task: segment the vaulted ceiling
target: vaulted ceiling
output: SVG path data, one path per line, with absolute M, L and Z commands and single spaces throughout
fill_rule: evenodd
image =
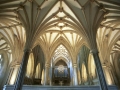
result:
M 98 47 L 101 52 L 104 52 L 105 47 L 109 47 L 109 51 L 113 49 L 112 53 L 114 51 L 114 47 L 118 49 L 119 52 L 120 50 L 120 1 L 116 0 L 1 0 L 0 3 L 0 49 L 4 50 L 8 50 L 8 52 L 12 52 L 14 50 L 14 46 L 17 48 L 22 48 L 21 51 L 25 48 L 32 48 L 37 45 L 40 44 L 41 48 L 43 48 L 43 52 L 45 53 L 49 52 L 50 53 L 46 55 L 47 59 L 50 59 L 50 56 L 54 54 L 54 52 L 59 45 L 62 44 L 66 46 L 69 53 L 72 57 L 75 57 L 79 51 L 80 47 L 84 44 L 88 46 L 91 49 L 96 48 Z M 104 45 L 104 42 L 109 42 L 106 44 L 108 45 Z M 18 42 L 14 41 L 16 36 L 16 40 L 20 42 Z M 96 36 L 97 38 L 97 46 L 96 44 Z M 18 49 L 18 53 L 20 52 Z M 108 37 L 107 41 L 106 40 Z

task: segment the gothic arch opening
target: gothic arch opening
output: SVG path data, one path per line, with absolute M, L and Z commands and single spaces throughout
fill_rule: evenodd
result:
M 9 63 L 9 61 L 8 56 L 5 51 L 2 51 L 1 49 L 0 54 L 0 85 L 1 85 L 5 82 L 1 79 L 5 78 L 4 79 L 6 78 L 6 75 L 9 70 L 8 68 L 7 70 Z M 6 73 L 6 71 L 7 71 L 7 72 Z
M 33 49 L 32 52 L 33 50 L 34 60 L 34 70 L 32 78 L 33 80 L 33 84 L 36 85 L 40 85 L 44 83 L 44 77 L 43 79 L 44 75 L 43 77 L 44 73 L 45 61 L 45 56 L 43 52 L 43 50 L 40 45 L 36 45 Z
M 70 81 L 72 76 L 71 76 L 70 72 L 72 72 L 70 70 L 72 69 L 71 64 L 71 58 L 66 48 L 61 44 L 56 48 L 56 49 L 52 58 L 52 81 L 54 84 L 52 85 L 70 85 Z
M 32 52 L 29 56 L 28 62 L 27 66 L 26 75 L 24 79 L 24 84 L 27 85 L 31 85 L 32 84 L 31 80 L 32 82 L 32 78 L 34 71 L 34 56 Z
M 89 48 L 84 45 L 80 48 L 77 58 L 78 72 L 78 80 L 79 84 L 80 84 L 84 85 L 82 84 L 87 85 L 98 85 L 99 83 L 96 72 L 96 67 L 94 61 L 94 59 L 91 53 L 90 52 Z
M 87 81 L 87 77 L 88 77 L 86 68 L 85 64 L 82 64 L 82 80 L 84 85 Z
M 53 75 L 52 80 L 53 78 L 54 85 L 69 85 L 70 83 L 70 69 L 67 65 L 66 62 L 61 59 L 61 60 L 58 61 L 55 65 L 53 69 L 53 73 L 52 73 Z
M 12 89 L 17 90 L 24 88 L 23 84 L 27 84 L 30 88 L 33 85 L 41 85 L 41 81 L 43 85 L 51 85 L 49 86 L 55 85 L 52 78 L 54 73 L 53 71 L 56 66 L 60 72 L 65 71 L 62 69 L 68 68 L 70 72 L 70 82 L 69 84 L 75 88 L 77 88 L 73 86 L 80 84 L 81 85 L 95 85 L 99 82 L 99 86 L 101 89 L 108 90 L 108 86 L 106 82 L 110 85 L 116 84 L 114 85 L 120 86 L 120 61 L 119 63 L 120 49 L 120 0 L 0 0 L 0 52 L 2 55 L 4 51 L 8 59 L 5 59 L 8 61 L 1 60 L 0 85 L 0 90 L 2 90 L 3 84 L 5 90 L 11 85 Z M 93 55 L 93 59 L 90 55 L 90 49 Z M 65 83 L 64 82 L 60 82 L 59 86 Z M 9 78 L 2 78 L 3 76 L 7 77 L 8 74 Z M 107 76 L 105 81 L 104 73 Z M 23 83 L 23 81 L 27 81 L 27 83 Z M 97 75 L 95 74 L 97 69 Z M 3 61 L 5 62 L 3 66 Z M 34 86 L 35 88 L 39 87 Z M 84 72 L 86 73 L 84 76 Z M 60 73 L 60 75 L 64 75 Z M 95 80 L 99 78 L 99 80 Z M 7 84 L 5 85 L 5 81 Z M 84 87 L 88 88 L 87 86 Z
M 88 67 L 89 77 L 89 81 L 91 85 L 98 85 L 99 83 L 98 84 L 99 80 L 97 76 L 96 66 L 95 65 L 93 56 L 90 52 L 88 59 Z
M 42 77 L 44 76 L 42 76 L 43 74 L 43 70 L 45 65 L 45 61 L 44 54 L 40 46 L 38 45 L 36 45 L 32 50 L 32 51 L 29 56 L 27 67 L 26 74 L 24 81 L 24 84 L 29 85 L 41 85 L 41 81 L 43 84 L 44 80 Z

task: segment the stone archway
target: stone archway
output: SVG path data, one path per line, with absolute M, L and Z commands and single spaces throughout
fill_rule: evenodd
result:
M 53 74 L 52 72 L 53 76 L 52 79 L 54 80 L 52 80 L 54 83 L 54 85 L 62 85 L 63 86 L 71 84 L 70 83 L 70 69 L 64 60 L 60 59 L 60 60 L 56 62 L 54 67 L 53 68 Z

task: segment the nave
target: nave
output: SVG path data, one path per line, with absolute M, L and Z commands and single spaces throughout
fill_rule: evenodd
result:
M 38 89 L 49 87 L 47 89 L 52 87 L 62 89 L 67 87 L 75 89 L 80 89 L 83 87 L 88 89 L 88 87 L 98 88 L 101 90 L 112 90 L 109 88 L 116 88 L 120 89 L 120 27 L 120 0 L 0 0 L 0 90 L 22 90 L 24 87 L 28 90 L 32 87 Z

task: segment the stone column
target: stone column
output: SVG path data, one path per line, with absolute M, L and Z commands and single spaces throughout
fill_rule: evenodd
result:
M 53 73 L 54 75 L 53 70 L 53 60 L 52 58 L 50 65 L 49 76 L 50 74 L 50 81 L 49 82 L 51 87 L 53 85 L 52 81 L 53 77 Z
M 111 71 L 110 67 L 107 65 L 103 65 L 103 68 L 105 69 L 103 69 L 105 73 L 106 78 L 108 85 L 113 85 L 114 83 L 113 77 Z M 107 76 L 108 73 L 109 76 Z
M 41 63 L 40 67 L 41 65 L 40 72 L 40 86 L 41 84 L 42 76 L 43 66 Z
M 51 65 L 50 69 L 49 73 L 50 71 L 49 75 L 50 73 L 50 79 L 49 84 L 50 82 L 50 86 L 52 86 L 52 76 L 53 78 L 52 73 L 53 75 L 52 71 L 53 72 L 52 68 L 53 69 Z
M 77 68 L 77 64 L 74 64 L 73 67 L 73 83 L 74 87 L 76 85 L 78 85 L 78 79 Z
M 88 67 L 86 67 L 87 77 L 88 86 L 89 85 L 91 85 L 90 77 L 88 69 Z
M 111 66 L 111 73 L 113 77 L 113 80 L 115 85 L 119 85 L 118 82 L 118 81 L 115 74 L 116 74 L 115 71 L 114 72 Z
M 44 85 L 48 85 L 49 73 L 49 69 L 50 65 L 48 64 L 46 64 L 45 66 L 45 70 L 44 74 L 45 72 L 44 77 Z
M 101 90 L 108 90 L 107 84 L 105 79 L 103 71 L 100 60 L 98 54 L 98 50 L 91 50 L 92 55 L 93 53 L 94 60 L 96 67 L 99 79 L 100 85 Z
M 80 69 L 80 75 L 81 73 L 80 77 L 81 81 L 80 85 L 84 84 L 83 83 L 82 72 Z
M 21 65 L 15 65 L 11 67 L 10 66 L 10 70 L 9 77 L 7 83 L 7 84 L 11 85 L 15 85 L 13 84 L 17 81 L 16 80 L 18 74 L 19 66 Z
M 8 76 L 6 81 L 6 85 L 10 85 L 10 81 L 14 70 L 14 68 L 15 67 L 11 66 L 10 65 L 9 70 Z
M 90 73 L 89 76 L 89 85 L 94 85 L 92 73 Z
M 115 82 L 114 77 L 112 72 L 112 68 L 110 67 L 109 66 L 109 71 L 112 81 L 113 85 L 115 85 Z
M 28 59 L 29 59 L 29 55 L 31 51 L 30 49 L 26 49 L 25 51 L 24 49 L 24 53 L 23 57 L 20 68 L 18 74 L 18 75 L 14 88 L 14 90 L 22 90 L 22 87 L 25 75 L 27 67 Z

